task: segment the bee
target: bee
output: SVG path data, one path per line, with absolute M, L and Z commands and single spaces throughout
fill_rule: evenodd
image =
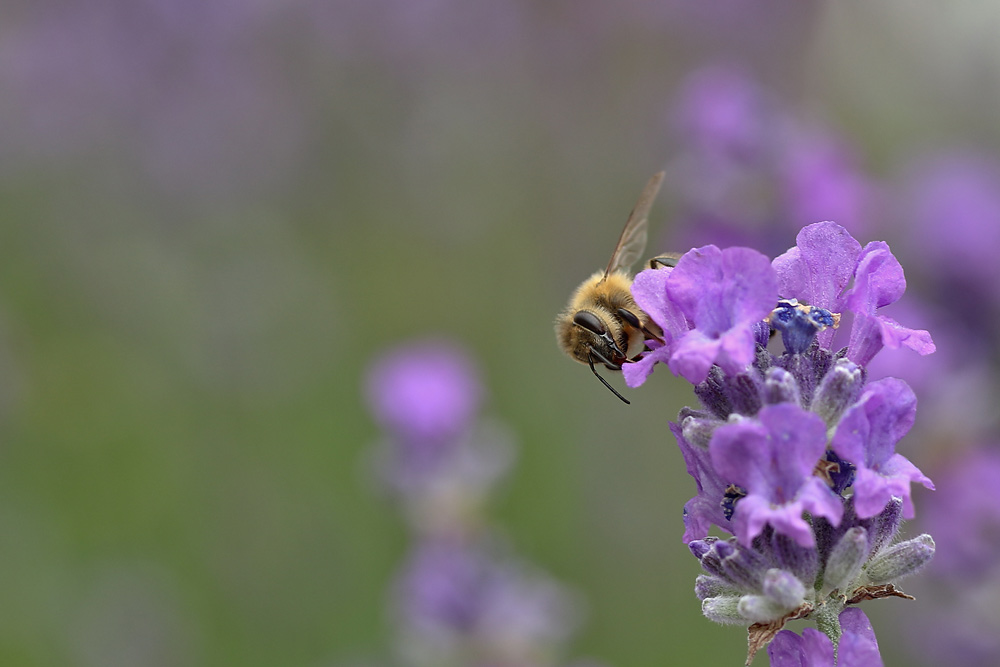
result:
M 565 308 L 556 319 L 555 330 L 558 344 L 563 351 L 578 362 L 588 364 L 594 375 L 623 402 L 630 403 L 597 372 L 594 362 L 603 363 L 607 369 L 619 371 L 623 364 L 636 358 L 645 348 L 645 340 L 662 338 L 662 331 L 637 305 L 630 292 L 632 281 L 630 268 L 644 251 L 647 240 L 648 215 L 664 179 L 664 172 L 659 172 L 650 179 L 644 188 L 624 227 L 606 268 L 596 272 L 577 287 Z M 666 255 L 649 260 L 651 267 L 676 265 L 677 255 Z

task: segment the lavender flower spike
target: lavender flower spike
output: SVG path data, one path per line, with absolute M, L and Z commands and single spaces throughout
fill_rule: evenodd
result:
M 931 481 L 894 449 L 914 424 L 917 400 L 906 382 L 891 377 L 869 383 L 867 364 L 881 347 L 909 347 L 923 354 L 934 350 L 928 333 L 904 328 L 876 311 L 898 299 L 905 286 L 901 268 L 883 242 L 862 247 L 842 226 L 824 221 L 801 229 L 795 246 L 771 262 L 751 249 L 705 246 L 686 253 L 672 270 L 643 271 L 632 288 L 638 302 L 665 331 L 661 341 L 647 341 L 648 351 L 639 362 L 624 367 L 631 386 L 641 384 L 656 362 L 667 362 L 673 372 L 692 382 L 700 407 L 684 407 L 671 427 L 698 493 L 684 505 L 684 541 L 703 567 L 694 589 L 709 620 L 748 628 L 748 666 L 758 651 L 769 644 L 772 664 L 781 667 L 881 666 L 882 662 L 866 615 L 850 606 L 887 597 L 913 598 L 897 588 L 897 581 L 924 568 L 937 550 L 930 534 L 897 541 L 901 518 L 914 515 L 909 489 L 914 481 L 933 489 Z M 849 348 L 837 350 L 832 341 L 845 309 L 854 314 Z M 799 635 L 782 630 L 787 622 L 799 619 L 811 620 L 818 626 Z M 780 332 L 784 350 L 778 352 L 769 335 Z M 707 535 L 713 525 L 732 536 L 723 538 Z
M 789 536 L 802 546 L 809 547 L 815 542 L 811 526 L 803 518 L 803 512 L 827 518 L 834 525 L 839 524 L 843 511 L 841 500 L 813 471 L 826 449 L 826 428 L 822 418 L 791 403 L 782 403 L 762 408 L 756 420 L 744 419 L 717 428 L 710 444 L 712 462 L 719 474 L 746 489 L 747 495 L 737 503 L 734 516 L 734 532 L 742 544 L 747 545 L 769 524 L 779 533 Z
M 740 373 L 754 360 L 756 345 L 753 328 L 766 318 L 775 306 L 778 286 L 777 277 L 766 257 L 755 250 L 737 247 L 721 250 L 712 244 L 688 252 L 679 261 L 665 281 L 667 297 L 695 326 L 673 344 L 668 366 L 675 373 L 696 384 L 705 380 L 712 365 L 716 364 L 727 373 Z

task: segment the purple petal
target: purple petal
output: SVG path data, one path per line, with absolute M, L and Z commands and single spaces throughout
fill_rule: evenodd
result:
M 796 237 L 796 246 L 773 260 L 772 265 L 779 277 L 779 293 L 782 298 L 795 298 L 807 304 L 835 310 L 838 298 L 851 279 L 862 246 L 840 225 L 827 221 L 812 224 L 803 228 Z
M 632 295 L 639 307 L 650 316 L 657 325 L 663 330 L 665 342 L 669 343 L 673 340 L 678 338 L 690 329 L 688 323 L 683 314 L 676 304 L 667 297 L 666 282 L 673 269 L 665 268 L 644 270 L 635 276 L 631 288 Z
M 661 344 L 656 341 L 647 341 L 647 345 L 654 348 L 646 352 L 636 361 L 622 365 L 622 374 L 628 387 L 633 388 L 641 386 L 653 371 L 656 363 L 660 362 L 665 363 L 669 361 L 671 353 L 671 346 Z
M 686 333 L 674 348 L 671 369 L 695 384 L 703 381 L 713 363 L 718 363 L 729 372 L 739 372 L 754 358 L 755 342 L 751 328 L 770 314 L 777 299 L 777 279 L 766 257 L 757 251 L 747 248 L 728 248 L 724 251 L 711 245 L 689 251 L 683 256 L 665 281 L 667 297 L 694 326 L 694 331 Z
M 722 250 L 712 245 L 688 251 L 678 262 L 666 281 L 667 295 L 695 325 L 707 335 L 717 336 L 736 325 L 752 323 L 764 319 L 776 303 L 777 279 L 766 257 L 754 249 L 737 247 Z
M 801 636 L 790 630 L 781 630 L 770 643 L 767 649 L 771 667 L 834 667 L 834 650 L 831 640 L 821 632 L 813 628 L 805 628 Z
M 923 355 L 936 351 L 928 331 L 905 328 L 890 318 L 876 314 L 877 309 L 891 304 L 898 300 L 905 291 L 906 283 L 902 267 L 884 242 L 872 242 L 866 246 L 859 259 L 853 287 L 845 294 L 841 306 L 856 314 L 850 337 L 848 358 L 863 366 L 884 346 L 891 348 L 908 347 Z
M 802 546 L 813 546 L 813 536 L 809 524 L 802 519 L 803 511 L 826 517 L 836 524 L 840 523 L 842 506 L 836 495 L 812 474 L 817 462 L 826 450 L 826 426 L 821 418 L 790 403 L 765 406 L 755 419 L 746 419 L 721 426 L 714 433 L 709 446 L 712 463 L 721 478 L 745 488 L 748 494 L 737 503 L 734 515 L 735 532 L 742 543 L 747 544 L 769 524 L 779 533 L 787 534 Z
M 917 330 L 904 327 L 891 318 L 882 316 L 873 317 L 864 315 L 856 315 L 853 325 L 847 355 L 849 359 L 862 366 L 867 365 L 883 347 L 894 349 L 906 346 L 922 355 L 930 354 L 936 351 L 936 347 L 929 333 L 925 330 Z
M 876 466 L 888 460 L 895 452 L 895 444 L 907 434 L 915 421 L 916 411 L 916 398 L 909 386 L 903 381 L 896 378 L 884 378 L 869 384 L 860 398 L 843 416 L 831 441 L 831 446 L 837 454 L 860 468 Z
M 877 308 L 881 308 L 897 301 L 905 293 L 906 283 L 903 269 L 885 242 L 869 242 L 859 256 L 854 276 L 854 285 L 844 294 L 844 302 L 849 310 L 857 313 L 874 314 Z
M 729 531 L 729 522 L 726 518 L 721 504 L 727 484 L 717 473 L 711 464 L 710 455 L 707 450 L 693 446 L 684 437 L 681 425 L 671 422 L 669 426 L 676 439 L 686 465 L 687 471 L 695 480 L 698 493 L 685 504 L 684 511 L 685 532 L 683 538 L 684 544 L 706 537 L 712 524 Z
M 717 358 L 721 344 L 719 340 L 708 337 L 702 332 L 696 329 L 688 332 L 674 345 L 669 361 L 669 366 L 672 372 L 684 378 L 693 384 L 697 384 L 705 380 L 711 367 Z
M 772 504 L 762 495 L 751 494 L 741 499 L 737 505 L 733 518 L 734 532 L 741 544 L 748 545 L 761 533 L 766 525 L 771 525 L 775 532 L 786 535 L 803 547 L 813 547 L 815 541 L 810 524 L 802 518 L 803 506 L 797 502 L 791 502 L 778 505 Z
M 763 492 L 782 488 L 792 495 L 811 474 L 826 448 L 825 426 L 821 418 L 793 404 L 783 403 L 764 407 L 760 412 L 757 420 L 745 420 L 719 427 L 713 436 L 710 446 L 713 462 L 720 475 L 752 492 Z M 783 502 L 778 496 L 771 496 L 771 500 Z
M 853 666 L 864 667 L 882 667 L 883 663 L 874 631 L 869 620 L 861 609 L 857 607 L 849 607 L 840 613 L 839 617 L 842 633 L 838 648 L 838 665 L 845 667 Z

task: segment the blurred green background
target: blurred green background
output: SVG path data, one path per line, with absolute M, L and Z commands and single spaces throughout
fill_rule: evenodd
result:
M 1000 74 L 996 35 L 1000 5 L 964 1 L 940 8 L 906 2 L 680 2 L 460 2 L 449 0 L 245 3 L 104 0 L 90 4 L 14 2 L 0 25 L 0 428 L 0 665 L 329 665 L 362 662 L 385 651 L 387 583 L 407 545 L 400 516 L 373 490 L 364 459 L 378 435 L 360 398 L 365 369 L 388 345 L 437 333 L 461 341 L 479 358 L 489 390 L 487 413 L 509 425 L 519 439 L 519 460 L 492 512 L 519 552 L 586 598 L 589 614 L 571 653 L 629 667 L 687 663 L 711 655 L 733 665 L 745 655 L 745 633 L 706 622 L 692 591 L 698 565 L 681 542 L 681 506 L 695 492 L 666 424 L 692 399 L 688 385 L 661 371 L 623 405 L 555 347 L 551 322 L 575 284 L 604 263 L 643 183 L 670 160 L 676 141 L 668 119 L 679 81 L 705 63 L 737 62 L 796 110 L 832 124 L 863 148 L 863 162 L 875 175 L 890 170 L 919 148 L 960 140 L 995 146 Z M 676 201 L 663 194 L 651 217 L 654 238 L 667 238 Z M 902 660 L 891 645 L 882 648 L 889 665 Z

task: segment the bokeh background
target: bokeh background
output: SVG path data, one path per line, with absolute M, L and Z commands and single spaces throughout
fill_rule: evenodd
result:
M 555 348 L 551 322 L 575 284 L 605 263 L 637 193 L 653 171 L 668 169 L 668 181 L 650 219 L 656 251 L 750 239 L 772 255 L 791 245 L 802 224 L 834 218 L 861 240 L 885 239 L 903 260 L 920 315 L 904 324 L 933 331 L 941 359 L 927 367 L 917 434 L 900 450 L 932 476 L 968 448 L 995 440 L 996 286 L 985 267 L 999 252 L 1000 5 L 994 3 L 828 2 L 781 0 L 572 2 L 421 0 L 71 1 L 6 2 L 0 27 L 0 603 L 0 665 L 377 665 L 393 640 L 387 610 L 389 584 L 407 549 L 406 526 L 371 478 L 368 453 L 380 436 L 363 400 L 364 373 L 387 348 L 429 334 L 457 341 L 476 358 L 486 389 L 485 413 L 515 434 L 519 455 L 489 513 L 521 555 L 577 593 L 587 616 L 569 652 L 611 665 L 738 664 L 746 650 L 743 630 L 709 624 L 692 592 L 698 565 L 681 542 L 681 507 L 694 491 L 666 424 L 691 398 L 689 385 L 660 371 L 625 406 Z M 916 604 L 891 599 L 867 605 L 888 664 L 914 664 L 917 612 L 936 609 L 933 586 Z M 941 172 L 955 183 L 941 198 L 924 201 Z M 939 400 L 924 397 L 947 377 L 963 378 Z M 976 204 L 955 223 L 953 203 Z M 918 515 L 935 496 L 917 491 Z

